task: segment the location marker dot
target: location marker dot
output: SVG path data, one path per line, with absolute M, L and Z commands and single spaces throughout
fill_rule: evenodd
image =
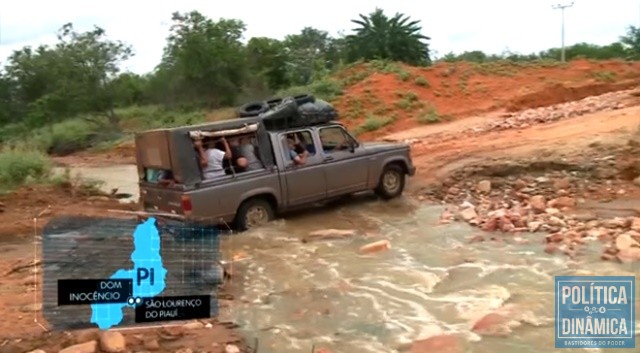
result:
M 135 303 L 135 299 L 133 297 L 129 297 L 127 300 L 127 302 L 129 305 L 133 305 Z
M 142 298 L 138 297 L 135 298 L 135 303 L 137 304 L 141 304 L 142 302 Z

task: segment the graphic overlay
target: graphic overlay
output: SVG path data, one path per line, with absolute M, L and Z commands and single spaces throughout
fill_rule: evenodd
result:
M 555 276 L 555 348 L 635 348 L 635 276 Z
M 189 227 L 174 223 L 170 224 L 158 222 L 153 217 L 141 222 L 127 219 L 83 217 L 62 217 L 51 220 L 45 227 L 42 238 L 44 267 L 43 290 L 43 314 L 50 328 L 60 330 L 95 327 L 103 329 L 190 319 L 216 317 L 218 308 L 216 292 L 218 285 L 222 284 L 223 271 L 219 264 L 219 232 L 213 228 Z

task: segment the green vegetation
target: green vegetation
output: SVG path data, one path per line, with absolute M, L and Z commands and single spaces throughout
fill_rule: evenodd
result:
M 354 130 L 354 135 L 359 135 L 363 133 L 376 131 L 394 122 L 396 118 L 390 117 L 381 117 L 373 115 L 368 115 L 363 124 Z
M 330 101 L 342 96 L 346 88 L 366 79 L 376 72 L 394 74 L 399 81 L 411 82 L 420 87 L 430 87 L 430 83 L 409 66 L 426 66 L 432 63 L 427 37 L 421 34 L 421 24 L 402 14 L 388 16 L 379 8 L 353 21 L 356 27 L 349 35 L 333 37 L 326 31 L 308 27 L 281 40 L 259 36 L 243 41 L 246 25 L 239 19 L 211 19 L 196 11 L 173 14 L 164 52 L 154 72 L 142 74 L 121 71 L 122 64 L 135 54 L 135 48 L 110 37 L 99 27 L 83 32 L 77 31 L 70 22 L 59 29 L 57 44 L 18 49 L 10 56 L 0 72 L 0 144 L 3 148 L 0 159 L 0 183 L 11 185 L 44 178 L 47 174 L 46 154 L 62 155 L 89 148 L 104 149 L 131 136 L 132 132 L 153 128 L 199 123 L 206 120 L 227 119 L 235 116 L 233 106 L 251 100 L 263 99 L 275 95 L 291 95 L 310 92 L 320 98 Z M 529 65 L 547 66 L 558 65 L 559 50 L 554 48 L 541 53 L 526 55 L 509 53 L 490 55 L 477 51 L 446 55 L 439 60 L 452 62 L 467 61 L 477 63 L 473 71 L 494 75 L 512 75 L 516 69 Z M 640 29 L 631 25 L 618 42 L 605 46 L 578 44 L 567 48 L 567 59 L 640 59 Z M 348 119 L 372 113 L 358 130 L 363 132 L 376 130 L 391 123 L 392 117 L 382 118 L 390 109 L 370 96 L 365 103 L 349 107 L 342 115 Z M 424 107 L 414 92 L 403 92 L 394 104 L 402 109 L 411 110 Z M 455 64 L 440 72 L 442 76 L 460 75 L 460 89 L 467 91 L 468 72 L 459 73 Z M 595 79 L 605 82 L 614 79 L 610 72 L 594 74 Z M 450 88 L 446 87 L 435 96 L 452 94 Z M 419 120 L 436 120 L 430 112 Z M 368 112 L 363 106 L 373 106 Z
M 417 118 L 418 122 L 422 124 L 432 124 L 452 120 L 452 117 L 445 115 L 440 115 L 437 111 L 434 106 L 429 106 L 426 112 L 422 112 Z
M 607 71 L 602 71 L 600 72 L 596 72 L 592 73 L 593 78 L 598 81 L 601 82 L 611 82 L 615 81 L 617 75 L 613 72 Z

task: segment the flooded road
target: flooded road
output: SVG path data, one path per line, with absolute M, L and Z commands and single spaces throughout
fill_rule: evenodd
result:
M 424 205 L 405 197 L 387 202 L 364 196 L 331 207 L 288 216 L 260 229 L 224 238 L 223 258 L 231 259 L 234 255 L 245 258 L 234 263 L 235 276 L 231 284 L 236 300 L 231 308 L 220 313 L 221 319 L 238 322 L 249 343 L 258 338 L 260 353 L 312 352 L 312 346 L 329 348 L 331 352 L 358 353 L 404 351 L 412 341 L 443 333 L 457 333 L 462 336 L 469 352 L 503 353 L 520 352 L 575 352 L 579 350 L 554 348 L 554 275 L 635 275 L 634 266 L 599 261 L 600 245 L 587 246 L 574 261 L 563 255 L 547 255 L 543 251 L 544 234 L 514 236 L 493 235 L 497 240 L 468 244 L 471 238 L 481 233 L 465 224 L 437 225 L 443 207 Z M 512 308 L 513 331 L 503 337 L 478 336 L 470 330 L 477 319 L 506 305 Z M 135 189 L 135 167 L 115 167 L 91 171 L 91 178 L 102 178 L 110 188 L 117 187 L 123 192 Z M 329 228 L 356 230 L 359 234 L 349 239 L 303 242 L 303 238 L 313 231 Z M 358 255 L 359 246 L 382 239 L 390 240 L 391 248 L 383 252 L 367 255 Z M 124 185 L 131 179 L 134 184 Z

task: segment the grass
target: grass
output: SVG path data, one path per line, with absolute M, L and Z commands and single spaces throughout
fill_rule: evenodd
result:
M 445 115 L 440 115 L 435 108 L 436 107 L 430 106 L 425 113 L 422 114 L 417 117 L 418 122 L 422 124 L 432 124 L 452 120 L 452 117 Z
M 410 91 L 411 92 L 396 92 L 396 95 L 401 98 L 394 104 L 398 107 L 404 110 L 409 110 L 419 108 L 423 106 L 423 103 L 419 100 L 419 96 L 415 93 Z
M 330 102 L 343 94 L 343 88 L 346 84 L 344 80 L 342 82 L 337 80 L 327 78 L 322 80 L 312 82 L 310 85 L 294 87 L 279 91 L 276 95 L 281 97 L 286 96 L 292 96 L 310 93 L 319 98 Z
M 40 151 L 33 149 L 28 149 L 16 147 L 10 148 L 5 147 L 0 152 L 0 192 L 8 192 L 21 185 L 28 183 L 41 182 L 49 180 L 51 173 L 51 163 L 45 154 Z
M 596 81 L 603 82 L 614 82 L 616 79 L 616 74 L 615 72 L 605 71 L 598 71 L 600 72 L 595 72 L 591 73 L 591 75 Z
M 63 155 L 86 149 L 106 150 L 118 143 L 131 137 L 134 132 L 164 127 L 171 127 L 201 123 L 208 117 L 204 110 L 188 111 L 166 109 L 158 106 L 134 106 L 115 110 L 120 119 L 121 133 L 109 128 L 105 120 L 91 116 L 84 116 L 70 119 L 34 129 L 29 129 L 21 124 L 11 124 L 0 127 L 0 144 L 10 148 L 20 148 L 25 145 L 34 150 L 55 155 Z M 209 114 L 209 119 L 219 119 L 230 118 L 234 116 L 234 109 L 225 109 Z
M 424 77 L 420 76 L 415 78 L 414 82 L 417 86 L 424 87 L 430 87 L 430 85 L 429 83 Z
M 368 115 L 364 122 L 359 126 L 352 131 L 356 136 L 363 133 L 376 131 L 394 122 L 396 120 L 392 117 L 383 117 L 372 115 Z

